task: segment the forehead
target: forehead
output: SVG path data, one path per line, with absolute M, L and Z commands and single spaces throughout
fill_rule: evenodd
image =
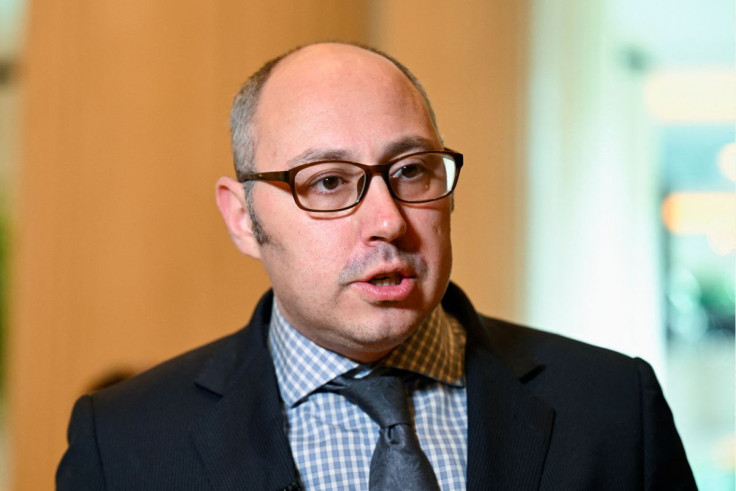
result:
M 273 156 L 273 152 L 290 150 L 302 152 L 306 143 L 320 147 L 341 148 L 347 146 L 352 148 L 381 143 L 392 144 L 387 140 L 415 137 L 436 141 L 437 137 L 423 99 L 411 82 L 392 62 L 375 53 L 349 45 L 325 44 L 309 46 L 290 55 L 275 67 L 263 89 L 254 120 L 256 139 L 256 155 L 268 152 L 265 157 Z

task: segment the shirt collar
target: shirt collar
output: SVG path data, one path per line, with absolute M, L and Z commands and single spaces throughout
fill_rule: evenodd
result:
M 412 371 L 446 384 L 459 387 L 463 386 L 465 342 L 466 334 L 464 329 L 456 319 L 445 312 L 439 304 L 415 333 L 402 344 L 396 348 L 383 360 L 382 364 L 389 367 Z
M 317 345 L 303 335 L 284 318 L 274 297 L 268 340 L 282 398 L 287 406 L 292 407 L 321 386 L 338 376 L 364 365 Z M 378 363 L 381 365 L 415 372 L 449 385 L 460 387 L 464 385 L 464 371 L 465 331 L 456 319 L 448 315 L 439 304 L 414 334 Z

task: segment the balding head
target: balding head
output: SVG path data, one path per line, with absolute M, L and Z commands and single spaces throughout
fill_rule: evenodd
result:
M 420 96 L 435 128 L 439 135 L 436 119 L 426 92 L 413 74 L 399 61 L 377 49 L 356 44 L 331 42 L 310 44 L 294 49 L 267 62 L 245 82 L 234 99 L 230 116 L 231 139 L 236 175 L 240 176 L 245 173 L 255 171 L 255 146 L 258 139 L 258 133 L 254 124 L 256 114 L 260 103 L 261 93 L 276 67 L 287 61 L 300 61 L 306 64 L 311 59 L 318 63 L 321 56 L 343 57 L 346 62 L 355 57 L 378 56 L 393 65 L 413 86 Z M 330 62 L 326 59 L 322 59 L 326 63 Z

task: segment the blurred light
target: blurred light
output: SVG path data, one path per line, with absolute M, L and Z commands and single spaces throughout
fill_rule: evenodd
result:
M 24 24 L 23 19 L 27 1 L 21 0 L 0 0 L 0 59 L 4 60 L 7 62 L 18 57 L 21 46 L 21 34 Z
M 646 81 L 644 89 L 645 104 L 650 114 L 660 121 L 672 123 L 698 123 L 733 122 L 736 118 L 736 69 L 682 69 L 680 70 L 663 70 L 652 73 Z
M 716 254 L 726 255 L 736 250 L 736 193 L 688 193 L 684 192 L 670 194 L 662 203 L 662 218 L 667 229 L 673 234 L 694 235 L 705 235 L 710 247 Z
M 736 468 L 736 436 L 732 435 L 725 435 L 715 442 L 713 452 L 714 453 L 713 460 L 718 466 L 720 468 L 727 472 L 733 473 Z
M 718 166 L 722 174 L 729 179 L 736 182 L 736 143 L 728 143 L 719 151 L 718 158 Z

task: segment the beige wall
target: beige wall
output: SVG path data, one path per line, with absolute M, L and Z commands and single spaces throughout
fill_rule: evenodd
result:
M 30 3 L 27 47 L 23 59 L 24 141 L 14 209 L 9 357 L 9 413 L 14 490 L 50 489 L 55 467 L 65 447 L 65 429 L 73 400 L 106 371 L 123 367 L 137 370 L 242 326 L 268 281 L 258 263 L 240 256 L 230 244 L 212 199 L 216 177 L 232 173 L 226 120 L 230 100 L 240 83 L 266 59 L 297 44 L 326 38 L 369 42 L 392 53 L 414 70 L 432 97 L 447 144 L 467 154 L 454 214 L 455 277 L 482 310 L 506 317 L 518 316 L 520 283 L 521 177 L 518 156 L 523 89 L 525 2 L 480 0 L 471 2 L 316 0 L 285 1 L 97 0 L 37 0 Z

